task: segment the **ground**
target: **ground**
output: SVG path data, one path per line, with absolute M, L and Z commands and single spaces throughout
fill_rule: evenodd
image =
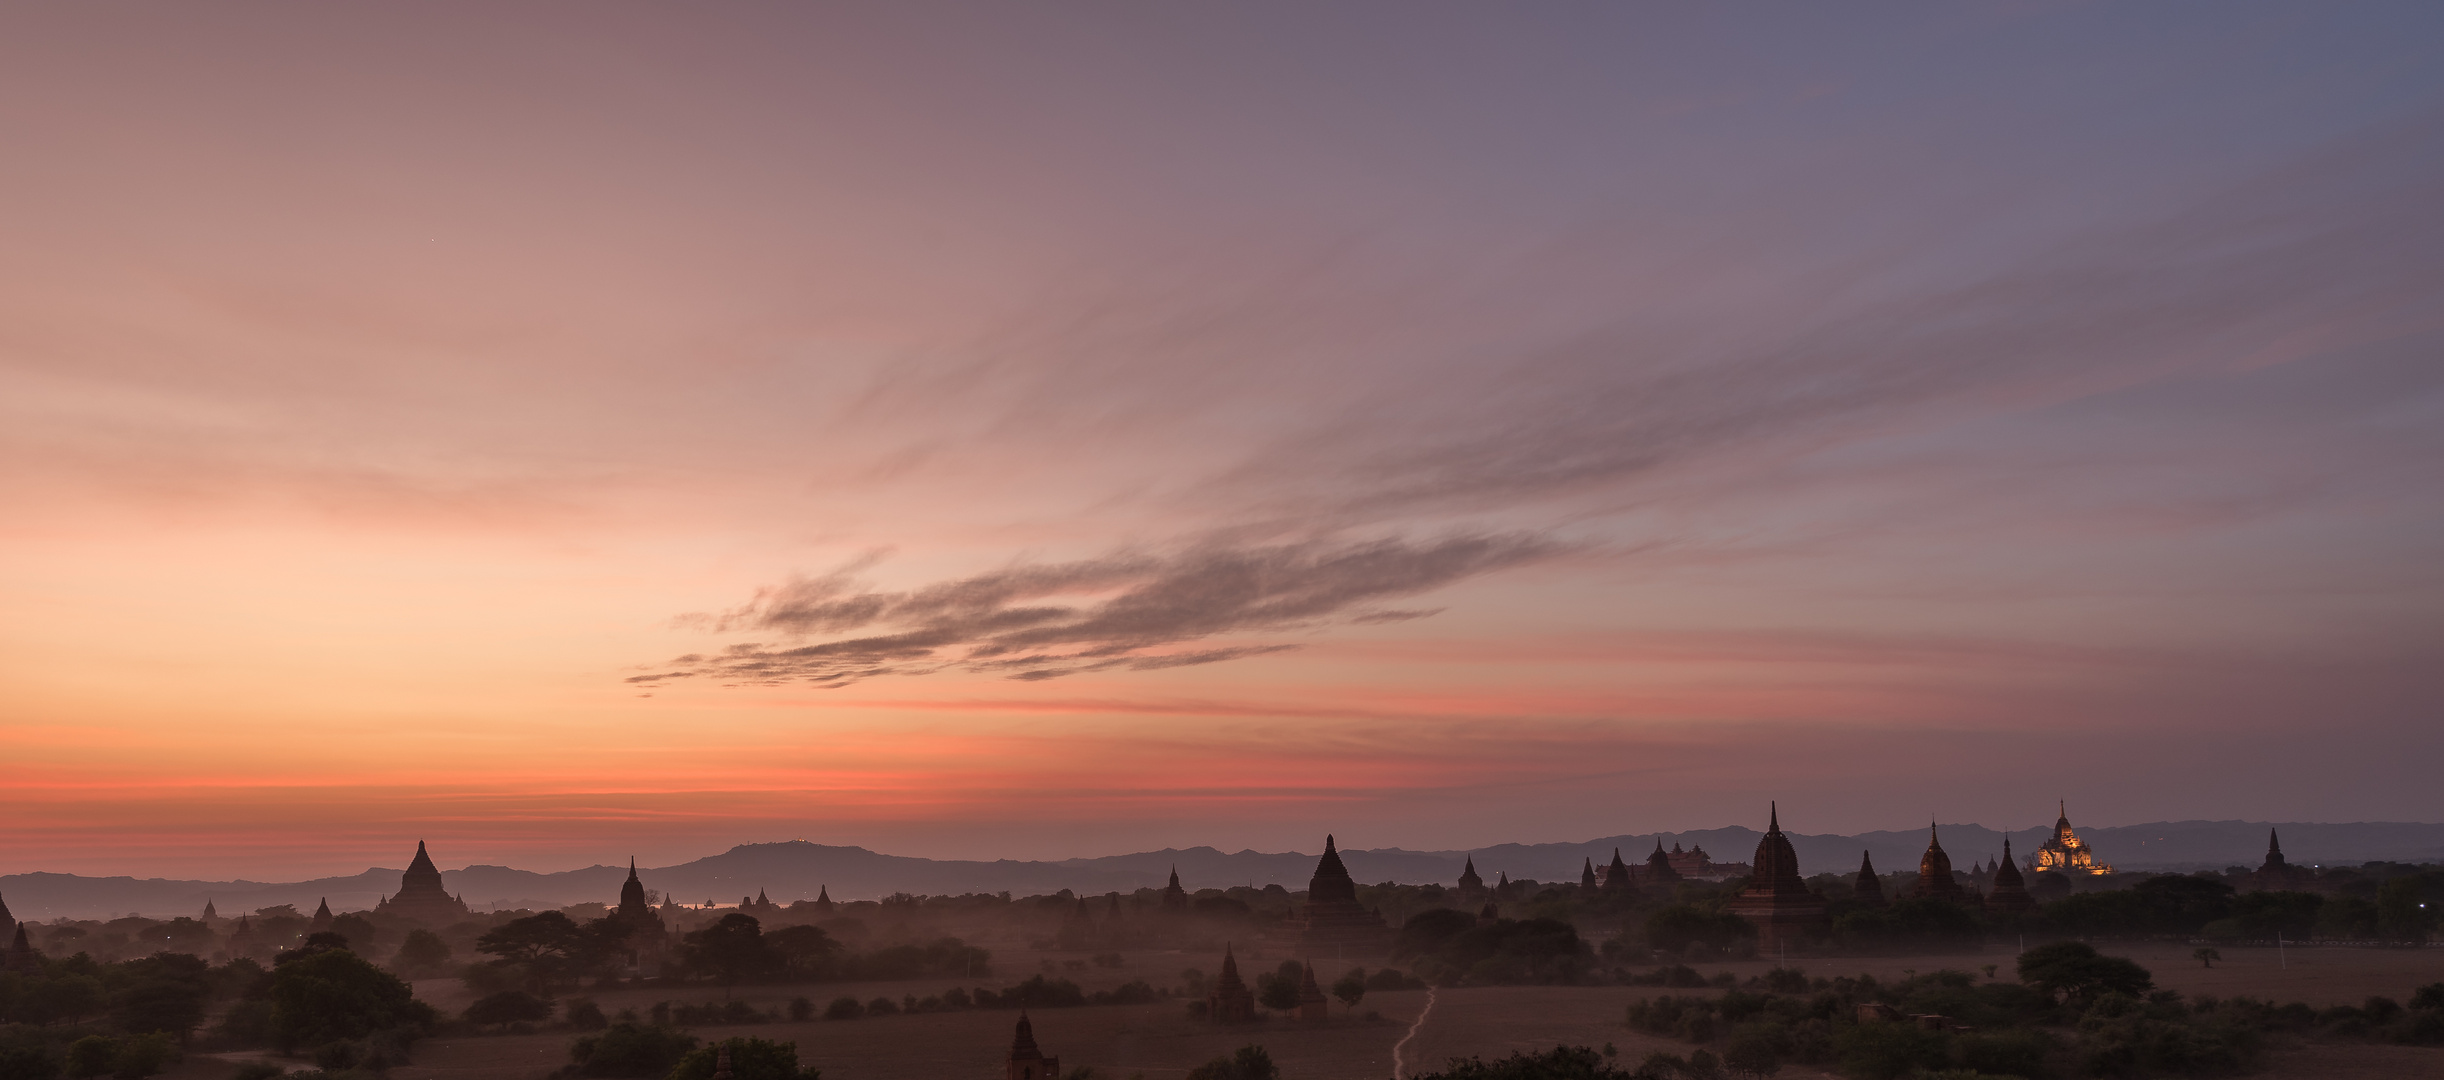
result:
M 1195 1065 L 1251 1042 L 1264 1044 L 1290 1080 L 1380 1080 L 1393 1075 L 1393 1053 L 1428 1002 L 1426 991 L 1369 994 L 1352 1017 L 1334 1003 L 1334 1019 L 1320 1024 L 1278 1020 L 1228 1029 L 1189 1020 L 1179 999 L 1139 1006 L 1044 1010 L 1033 1014 L 1038 1041 L 1066 1067 L 1091 1066 L 1099 1077 L 1175 1080 Z M 1658 991 L 1646 988 L 1504 987 L 1444 990 L 1434 994 L 1432 1011 L 1402 1054 L 1410 1072 L 1465 1055 L 1492 1057 L 1564 1043 L 1614 1047 L 1631 1064 L 1655 1049 L 1685 1055 L 1689 1045 L 1636 1033 L 1622 1026 L 1627 1003 Z M 2444 980 L 2444 950 L 2223 948 L 2225 959 L 2203 970 L 2183 944 L 2105 946 L 2106 952 L 2132 957 L 2155 973 L 2158 985 L 2191 995 L 2250 996 L 2324 1006 L 2382 995 L 2404 1001 L 2414 986 Z M 936 1080 L 999 1077 L 1017 1014 L 998 1009 L 849 1021 L 697 1029 L 707 1039 L 742 1034 L 797 1042 L 802 1060 L 820 1066 L 828 1080 Z M 456 1036 L 419 1044 L 416 1064 L 394 1071 L 394 1080 L 531 1080 L 565 1063 L 571 1033 L 554 1031 L 526 1036 Z M 2444 1077 L 2444 1049 L 2346 1044 L 2285 1045 L 2271 1060 L 2267 1080 Z M 1793 960 L 1792 965 L 1822 976 L 1869 973 L 1888 978 L 1946 968 L 1976 972 L 1993 963 L 1998 978 L 2011 979 L 2012 950 L 1982 954 Z M 836 997 L 928 996 L 963 981 L 922 981 L 740 989 L 736 995 L 762 1008 L 779 1008 L 798 995 L 822 1004 Z M 1216 957 L 1140 952 L 1121 971 L 1062 972 L 1092 989 L 1136 978 L 1175 985 L 1180 968 L 1217 969 Z M 655 1001 L 719 1001 L 720 987 L 607 991 L 593 995 L 608 1011 L 645 1010 Z M 464 1007 L 468 996 L 455 981 L 419 982 L 418 994 L 446 1011 Z M 217 1080 L 230 1065 L 198 1058 L 172 1075 L 179 1080 Z M 1771 960 L 1696 964 L 1705 975 L 1726 970 L 1743 979 L 1774 966 Z M 1031 972 L 1006 972 L 964 984 L 1006 985 Z M 1346 965 L 1320 960 L 1319 974 L 1327 984 Z M 1814 1080 L 1815 1070 L 1786 1067 L 1781 1076 Z M 1265 970 L 1282 958 L 1267 956 L 1243 967 Z

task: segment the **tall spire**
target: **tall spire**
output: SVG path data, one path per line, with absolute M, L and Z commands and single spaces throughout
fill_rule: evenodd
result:
M 1779 833 L 1778 818 L 1778 801 L 1769 801 L 1769 833 Z
M 2279 837 L 2276 829 L 2270 827 L 2269 834 L 2269 856 L 2280 856 Z

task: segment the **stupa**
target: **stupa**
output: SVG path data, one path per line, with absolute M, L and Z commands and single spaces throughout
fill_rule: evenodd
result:
M 1681 875 L 1672 863 L 1671 856 L 1664 851 L 1659 835 L 1654 852 L 1646 859 L 1642 883 L 1649 884 L 1668 883 L 1680 880 Z
M 1866 851 L 1862 851 L 1862 865 L 1854 883 L 1855 895 L 1861 903 L 1874 908 L 1884 907 L 1888 903 L 1879 878 L 1872 866 L 1871 858 Z
M 1930 846 L 1922 857 L 1918 882 L 1912 895 L 1913 899 L 1937 899 L 1955 903 L 1965 903 L 1970 899 L 1956 879 L 1948 855 L 1940 845 L 1934 824 L 1930 822 Z
M 1617 846 L 1604 873 L 1602 888 L 1607 891 L 1627 891 L 1633 887 L 1633 877 Z
M 2251 875 L 2251 885 L 2256 889 L 2266 891 L 2289 891 L 2301 888 L 2306 875 L 2288 864 L 2280 848 L 2276 830 L 2270 828 L 2268 853 L 2260 868 Z M 5 909 L 0 909 L 0 917 L 5 917 Z
M 17 923 L 5 956 L 0 958 L 0 970 L 30 972 L 40 967 L 40 957 L 32 948 L 25 924 Z
M 2054 836 L 2040 845 L 2028 869 L 2037 872 L 2054 872 L 2100 876 L 2114 873 L 2114 867 L 2096 861 L 2094 853 L 2082 839 L 2075 835 L 2067 818 L 2067 801 L 2061 804 Z
M 334 917 L 325 897 L 321 899 L 317 910 L 311 918 L 308 930 L 308 934 L 327 932 L 332 929 Z
M 1171 869 L 1168 882 L 1161 894 L 1161 907 L 1166 910 L 1175 911 L 1185 910 L 1188 905 L 1188 897 L 1181 885 L 1175 864 Z
M 1584 867 L 1580 884 L 1582 888 L 1591 891 L 1598 888 L 1598 878 L 1590 857 L 1584 860 Z
M 1769 804 L 1769 829 L 1757 846 L 1750 885 L 1730 901 L 1727 909 L 1757 926 L 1760 951 L 1769 952 L 1801 943 L 1807 937 L 1821 930 L 1827 921 L 1825 903 L 1808 889 L 1798 871 L 1794 848 L 1778 828 L 1778 805 Z
M 376 911 L 416 922 L 438 925 L 466 918 L 469 912 L 465 904 L 444 889 L 440 874 L 427 852 L 424 842 L 420 840 L 413 860 L 403 875 L 401 888 L 398 893 L 377 903 Z
M 2010 840 L 2006 835 L 2002 857 L 1994 870 L 1991 889 L 1984 898 L 1986 910 L 2001 915 L 2014 915 L 2034 909 L 2038 905 L 2026 888 L 2024 877 L 2011 856 Z
M 1339 857 L 1334 838 L 1328 834 L 1326 848 L 1311 879 L 1307 898 L 1293 918 L 1286 920 L 1277 932 L 1283 943 L 1303 953 L 1325 952 L 1340 956 L 1376 954 L 1388 950 L 1392 935 L 1383 917 L 1357 903 L 1354 882 Z
M 1328 1018 L 1327 1000 L 1316 979 L 1312 962 L 1303 962 L 1299 992 L 1299 1015 L 1302 1020 L 1323 1020 Z

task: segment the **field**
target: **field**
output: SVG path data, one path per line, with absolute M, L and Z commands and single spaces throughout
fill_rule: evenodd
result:
M 1264 1044 L 1290 1080 L 1376 1080 L 1394 1075 L 1393 1053 L 1429 1002 L 1427 991 L 1370 994 L 1351 1017 L 1334 1004 L 1335 1019 L 1321 1023 L 1275 1020 L 1232 1029 L 1192 1021 L 1177 999 L 1148 1005 L 1044 1010 L 1034 1014 L 1038 1041 L 1068 1069 L 1091 1065 L 1100 1077 L 1165 1080 L 1248 1042 Z M 1688 1045 L 1631 1032 L 1621 1023 L 1626 1003 L 1654 991 L 1644 988 L 1506 987 L 1435 991 L 1432 1010 L 1402 1054 L 1409 1072 L 1467 1054 L 1490 1057 L 1562 1043 L 1613 1044 L 1630 1064 L 1656 1049 L 1685 1055 Z M 929 1080 L 998 1077 L 1017 1014 L 999 1009 L 828 1022 L 697 1029 L 708 1039 L 740 1034 L 797 1042 L 803 1060 L 820 1066 L 829 1080 Z M 2416 985 L 2444 980 L 2444 949 L 2400 950 L 2333 948 L 2223 950 L 2226 958 L 2209 971 L 2190 958 L 2188 947 L 2165 944 L 2106 948 L 2148 966 L 2161 986 L 2192 995 L 2251 996 L 2319 1005 L 2355 1003 L 2377 993 L 2400 1000 Z M 397 1080 L 531 1080 L 564 1063 L 571 1034 L 556 1031 L 526 1036 L 454 1036 L 420 1043 L 416 1064 L 393 1072 Z M 2301 1044 L 2278 1050 L 2265 1077 L 2444 1077 L 2444 1050 L 2355 1044 Z M 1990 954 L 1795 961 L 1813 975 L 1873 973 L 1883 978 L 1947 968 L 1977 972 L 1988 963 L 2008 980 L 2013 954 L 2001 949 Z M 927 996 L 953 985 L 938 981 L 742 988 L 737 995 L 763 1009 L 803 994 L 821 1004 L 836 997 Z M 1182 967 L 1216 968 L 1213 957 L 1140 952 L 1119 972 L 1063 973 L 1094 989 L 1134 978 L 1174 984 Z M 719 987 L 609 991 L 593 995 L 607 1010 L 648 1009 L 655 1000 L 718 1001 Z M 447 1011 L 465 1006 L 466 994 L 454 981 L 420 982 L 419 994 Z M 1773 966 L 1767 960 L 1698 965 L 1702 972 L 1728 971 L 1744 979 Z M 227 1073 L 226 1063 L 195 1060 L 172 1075 L 203 1080 Z M 1793 1066 L 1781 1076 L 1811 1078 L 1822 1074 Z M 967 982 L 1006 986 L 1018 974 Z M 1344 965 L 1318 962 L 1327 982 Z M 1281 958 L 1247 965 L 1250 972 Z

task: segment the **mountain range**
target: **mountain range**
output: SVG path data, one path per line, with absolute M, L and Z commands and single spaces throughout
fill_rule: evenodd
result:
M 1303 890 L 1319 856 L 1301 852 L 1224 852 L 1206 846 L 1054 861 L 944 860 L 888 855 L 858 847 L 792 842 L 739 845 L 723 853 L 671 866 L 639 869 L 645 885 L 688 903 L 732 903 L 761 891 L 780 904 L 813 897 L 823 887 L 837 900 L 877 898 L 891 894 L 1109 892 L 1161 886 L 1175 867 L 1187 889 L 1279 885 Z M 2444 824 L 2182 821 L 2078 830 L 2103 860 L 2125 870 L 2183 871 L 2257 865 L 2264 856 L 2269 829 L 2279 829 L 2288 860 L 2301 865 L 2444 861 Z M 359 874 L 288 883 L 146 879 L 37 872 L 0 876 L 0 897 L 20 920 L 194 915 L 210 900 L 226 916 L 287 903 L 309 912 L 326 898 L 336 912 L 366 909 L 399 887 L 401 870 L 374 867 Z M 1617 850 L 1634 865 L 1658 846 L 1703 847 L 1717 862 L 1746 862 L 1762 834 L 1737 826 L 1677 833 L 1619 835 L 1578 842 L 1497 845 L 1469 850 L 1340 849 L 1344 862 L 1359 882 L 1452 882 L 1470 858 L 1489 883 L 1499 873 L 1546 882 L 1577 880 L 1586 859 L 1602 868 Z M 615 900 L 627 868 L 604 864 L 550 874 L 487 864 L 443 871 L 444 885 L 478 910 L 546 907 Z M 1924 829 L 1841 835 L 1787 833 L 1805 873 L 1855 873 L 1863 852 L 1881 872 L 1914 871 L 1929 839 Z M 2005 834 L 1981 825 L 1940 825 L 1938 838 L 1959 868 L 2000 855 Z M 2010 833 L 2015 853 L 2023 857 L 2052 831 L 2034 828 Z

